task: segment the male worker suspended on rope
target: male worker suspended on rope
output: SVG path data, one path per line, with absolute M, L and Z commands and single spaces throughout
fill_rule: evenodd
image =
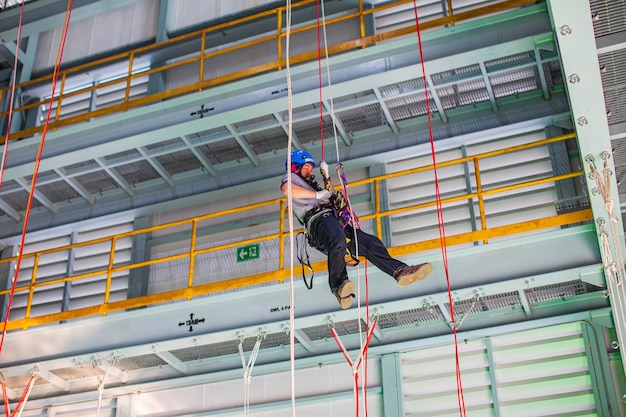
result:
M 393 277 L 402 288 L 414 282 L 424 279 L 432 272 L 432 264 L 426 263 L 410 266 L 399 260 L 392 258 L 379 238 L 369 234 L 340 219 L 336 209 L 331 202 L 331 197 L 335 196 L 327 189 L 322 188 L 315 180 L 313 173 L 315 161 L 307 151 L 297 150 L 291 153 L 291 167 L 286 165 L 287 172 L 281 180 L 281 190 L 286 196 L 288 192 L 288 176 L 291 175 L 292 208 L 294 215 L 307 230 L 309 243 L 315 248 L 328 256 L 329 287 L 343 309 L 351 307 L 354 294 L 354 284 L 348 279 L 345 258 L 348 249 L 351 254 L 357 254 L 355 240 L 358 242 L 358 254 L 363 256 L 382 271 Z M 328 165 L 323 160 L 319 167 L 323 174 L 328 172 Z M 357 234 L 355 239 L 355 229 Z

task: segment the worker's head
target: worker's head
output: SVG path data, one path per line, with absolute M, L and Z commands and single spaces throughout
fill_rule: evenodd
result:
M 311 154 L 306 151 L 302 150 L 296 150 L 291 153 L 291 165 L 290 172 L 297 172 L 301 170 L 302 166 L 306 164 L 310 164 L 311 168 L 315 167 L 315 161 L 311 155 Z M 289 170 L 288 163 L 288 159 L 285 164 L 286 170 Z

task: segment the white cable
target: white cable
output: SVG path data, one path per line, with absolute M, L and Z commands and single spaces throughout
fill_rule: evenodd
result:
M 288 191 L 287 195 L 288 207 L 288 212 L 290 259 L 290 329 L 289 333 L 290 345 L 290 359 L 291 391 L 292 417 L 296 417 L 295 398 L 295 308 L 294 285 L 294 228 L 292 198 L 292 186 L 291 175 L 287 175 L 287 183 Z M 287 169 L 291 166 L 292 139 L 293 133 L 293 108 L 292 85 L 290 67 L 290 46 L 291 24 L 291 0 L 286 0 L 286 30 L 285 43 L 286 41 L 285 55 L 287 82 L 288 114 L 288 131 L 287 162 Z
M 468 310 L 464 313 L 461 319 L 457 325 L 453 323 L 451 324 L 455 326 L 457 331 L 462 325 L 465 320 L 470 314 L 478 301 L 479 301 L 480 297 L 477 293 L 473 298 L 474 299 L 472 304 Z
M 333 129 L 333 133 L 336 155 L 337 164 L 340 160 L 337 132 L 335 121 L 334 100 L 330 71 L 328 49 L 324 0 L 321 0 L 321 5 L 322 23 L 324 44 L 325 56 L 325 62 L 329 97 L 330 117 Z M 361 293 L 361 267 L 357 263 L 357 309 L 360 350 L 363 351 L 365 342 L 363 338 L 364 333 L 362 327 L 362 318 Z M 344 191 L 344 198 L 348 204 L 351 220 L 351 226 L 353 230 L 353 236 L 355 248 L 355 257 L 359 260 L 359 248 L 357 228 L 357 223 L 348 197 Z M 337 173 L 342 191 L 347 189 L 342 176 Z M 366 410 L 366 398 L 363 394 L 364 408 Z M 363 390 L 365 391 L 366 388 L 364 383 Z M 358 372 L 354 368 L 352 372 Z
M 36 366 L 34 371 L 33 372 L 33 377 L 29 382 L 26 388 L 26 393 L 24 397 L 24 401 L 21 404 L 21 408 L 20 408 L 18 413 L 17 413 L 16 417 L 21 417 L 22 413 L 25 408 L 27 402 L 33 387 L 36 381 L 39 370 L 39 366 Z M 11 415 L 15 416 L 15 412 Z
M 605 220 L 601 219 L 597 219 L 600 235 L 600 243 L 603 256 L 603 264 L 606 277 L 608 281 L 612 281 L 614 285 L 608 285 L 609 295 L 614 303 L 618 303 L 621 308 L 614 310 L 614 317 L 616 328 L 623 328 L 626 323 L 624 299 L 626 301 L 626 289 L 623 283 L 626 278 L 626 271 L 624 267 L 624 260 L 621 248 L 621 241 L 618 239 L 619 233 L 617 226 L 619 220 L 614 211 L 614 200 L 611 194 L 610 183 L 611 172 L 608 166 L 607 161 L 610 155 L 608 152 L 602 152 L 602 158 L 604 162 L 603 175 L 601 175 L 596 167 L 593 158 L 590 154 L 586 159 L 590 166 L 591 172 L 591 177 L 596 183 L 599 193 L 603 199 L 608 218 L 609 228 L 612 235 L 612 239 L 613 249 L 611 246 L 608 235 L 604 229 Z M 618 332 L 618 339 L 620 339 L 620 345 L 624 346 L 624 341 L 620 332 Z M 612 253 L 616 253 L 616 260 L 613 259 Z M 617 313 L 619 310 L 621 314 Z
M 256 362 L 260 348 L 261 342 L 265 336 L 265 334 L 262 330 L 258 335 L 250 356 L 246 364 L 243 348 L 243 337 L 239 336 L 238 348 L 244 372 L 243 374 L 244 382 L 244 414 L 249 416 L 250 400 L 250 386 L 252 370 Z

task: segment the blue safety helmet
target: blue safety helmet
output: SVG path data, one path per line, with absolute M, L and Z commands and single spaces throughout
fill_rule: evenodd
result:
M 315 161 L 310 153 L 306 151 L 302 150 L 296 150 L 291 153 L 291 167 L 292 167 L 291 171 L 294 172 L 300 169 L 301 166 L 306 163 L 311 163 L 315 168 Z M 286 160 L 285 165 L 286 170 L 288 170 L 288 160 Z

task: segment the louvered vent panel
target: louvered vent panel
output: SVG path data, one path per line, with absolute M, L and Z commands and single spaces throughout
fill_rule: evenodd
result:
M 616 33 L 626 31 L 626 3 L 621 0 L 589 0 L 593 20 L 594 32 L 596 37 L 605 36 Z
M 599 55 L 599 60 L 607 117 L 610 125 L 626 123 L 626 106 L 623 105 L 626 101 L 626 71 L 623 70 L 626 68 L 626 48 L 620 50 Z
M 319 119 L 320 109 L 319 103 L 312 103 L 307 105 L 298 107 L 292 109 L 291 113 L 294 120 L 306 119 L 318 117 Z M 289 121 L 289 111 L 281 111 L 279 114 L 282 122 L 285 123 Z
M 155 354 L 146 354 L 148 355 L 134 356 L 135 357 L 121 358 L 115 365 L 119 370 L 129 372 L 127 371 L 131 371 L 145 369 L 160 366 L 166 366 L 168 363 Z
M 272 115 L 265 115 L 261 116 L 235 123 L 233 125 L 238 132 L 245 132 L 253 130 L 261 129 L 270 127 L 276 125 L 277 122 L 275 117 Z
M 76 181 L 83 187 L 90 192 L 90 194 L 101 196 L 104 192 L 120 188 L 119 184 L 105 171 L 99 171 L 83 175 L 79 175 L 75 177 Z
M 218 164 L 237 160 L 247 158 L 245 151 L 241 148 L 235 139 L 232 138 L 210 143 L 197 147 L 208 159 L 213 164 Z
M 374 104 L 366 105 L 355 109 L 338 112 L 337 115 L 348 132 L 355 132 L 385 125 L 387 124 L 386 118 L 378 102 Z
M 238 346 L 240 340 L 234 340 L 216 343 L 173 350 L 169 352 L 183 362 L 198 360 L 214 357 L 239 354 Z M 259 346 L 260 350 L 273 348 L 283 346 L 289 346 L 290 338 L 286 332 L 280 333 L 273 333 L 262 336 L 260 345 Z M 243 352 L 248 352 L 252 351 L 257 341 L 257 336 L 251 337 L 244 337 L 242 346 Z
M 158 178 L 162 178 L 158 172 L 145 160 L 142 160 L 135 163 L 127 164 L 115 167 L 114 170 L 123 177 L 126 182 L 132 186 Z
M 456 347 L 452 344 L 413 351 L 401 354 L 401 366 L 404 415 L 414 417 L 458 415 L 458 388 L 455 368 L 458 363 L 462 383 L 465 407 L 468 414 L 480 416 L 504 415 L 512 417 L 561 415 L 567 409 L 568 415 L 587 416 L 595 415 L 596 408 L 581 327 L 578 322 L 561 325 L 458 343 Z
M 281 127 L 275 126 L 268 129 L 260 130 L 255 132 L 244 134 L 243 137 L 257 155 L 259 154 L 281 150 L 285 148 L 288 140 L 285 132 Z
M 80 196 L 74 189 L 70 187 L 63 181 L 58 181 L 53 183 L 47 184 L 42 184 L 38 185 L 37 189 L 47 198 L 53 203 L 67 202 L 71 202 L 71 200 Z
M 221 140 L 231 136 L 231 132 L 225 127 L 219 127 L 217 128 L 211 129 L 191 134 L 187 136 L 192 145 L 196 145 L 207 142 Z
M 54 279 L 101 271 L 101 273 L 68 284 L 61 282 L 51 285 L 38 287 L 33 295 L 31 316 L 39 316 L 69 310 L 100 305 L 103 303 L 107 277 L 106 270 L 109 264 L 111 248 L 111 243 L 105 241 L 64 250 L 49 252 L 40 257 L 37 269 L 36 282 L 41 283 Z M 124 222 L 117 224 L 111 224 L 99 229 L 85 230 L 72 236 L 64 235 L 26 245 L 18 282 L 26 285 L 31 281 L 34 268 L 34 257 L 28 256 L 29 253 L 63 247 L 75 243 L 81 243 L 117 234 L 132 231 L 132 224 Z M 128 270 L 113 273 L 110 285 L 110 301 L 126 300 L 128 285 Z M 132 242 L 130 237 L 117 239 L 114 253 L 113 268 L 129 263 Z M 23 318 L 29 293 L 19 292 L 15 294 L 11 315 L 13 319 Z
M 185 150 L 161 156 L 156 158 L 157 160 L 171 176 L 179 173 L 192 171 L 200 168 L 203 166 L 200 162 L 190 150 Z
M 359 334 L 359 330 L 364 331 L 365 329 L 365 324 L 361 319 L 360 328 L 359 327 L 359 320 L 351 320 L 334 323 L 329 323 L 326 325 L 315 326 L 301 329 L 312 341 L 321 340 L 333 337 L 330 329 L 332 325 L 339 336 Z
M 333 128 L 332 118 L 328 115 L 323 115 L 323 130 L 320 132 L 320 126 L 319 117 L 294 122 L 293 129 L 295 136 L 301 144 L 315 143 L 323 138 L 333 138 L 335 130 Z
M 334 110 L 341 110 L 347 108 L 347 107 L 364 106 L 378 101 L 375 94 L 373 90 L 366 90 L 364 91 L 356 92 L 345 96 L 337 97 L 334 101 Z
M 150 155 L 175 152 L 185 147 L 185 144 L 183 140 L 179 138 L 174 138 L 169 140 L 159 142 L 146 145 L 145 149 L 148 155 Z
M 526 296 L 530 303 L 536 303 L 555 299 L 559 299 L 564 297 L 577 295 L 586 293 L 587 291 L 584 282 L 580 280 L 576 280 L 563 283 L 556 284 L 531 288 L 524 290 Z
M 498 187 L 509 186 L 552 176 L 553 172 L 548 148 L 544 146 L 486 159 L 480 162 L 481 174 L 481 185 L 484 190 L 492 190 Z M 558 197 L 554 189 L 554 184 L 548 183 L 540 185 L 485 196 L 485 213 L 488 223 L 491 227 L 501 224 L 510 224 L 512 215 L 519 219 L 530 219 L 546 217 L 555 214 Z M 397 245 L 410 242 L 411 237 L 418 233 L 421 239 L 437 238 L 438 232 L 435 226 L 437 222 L 436 210 L 429 207 L 417 210 L 411 210 L 391 217 L 393 243 Z M 426 172 L 387 180 L 390 208 L 396 209 L 426 202 L 425 197 L 433 194 L 434 186 L 432 174 Z M 476 190 L 474 165 L 470 163 L 465 167 L 462 164 L 440 168 L 438 173 L 441 198 L 449 198 L 463 195 Z M 459 200 L 444 205 L 447 232 L 452 234 L 470 232 L 478 224 L 478 220 L 472 217 L 472 212 L 476 217 L 479 209 L 476 201 Z M 493 142 L 487 145 L 479 145 L 468 148 L 468 154 L 478 154 L 493 149 L 525 143 L 540 139 L 532 134 L 511 139 L 506 143 Z M 388 163 L 388 172 L 394 172 L 413 167 L 428 165 L 430 161 L 427 156 Z M 460 149 L 452 149 L 438 155 L 438 159 L 443 160 L 462 157 Z M 484 120 L 474 120 L 477 130 L 484 128 Z M 465 168 L 470 176 L 470 183 L 467 182 Z
M 444 320 L 445 318 L 441 312 L 439 306 L 428 306 L 420 308 L 391 313 L 381 314 L 378 319 L 377 325 L 382 329 L 391 328 L 409 325 L 416 325 L 420 323 L 425 323 Z
M 617 181 L 618 189 L 620 195 L 626 194 L 626 143 L 623 139 L 612 140 L 612 143 L 615 169 L 616 173 L 615 177 Z

